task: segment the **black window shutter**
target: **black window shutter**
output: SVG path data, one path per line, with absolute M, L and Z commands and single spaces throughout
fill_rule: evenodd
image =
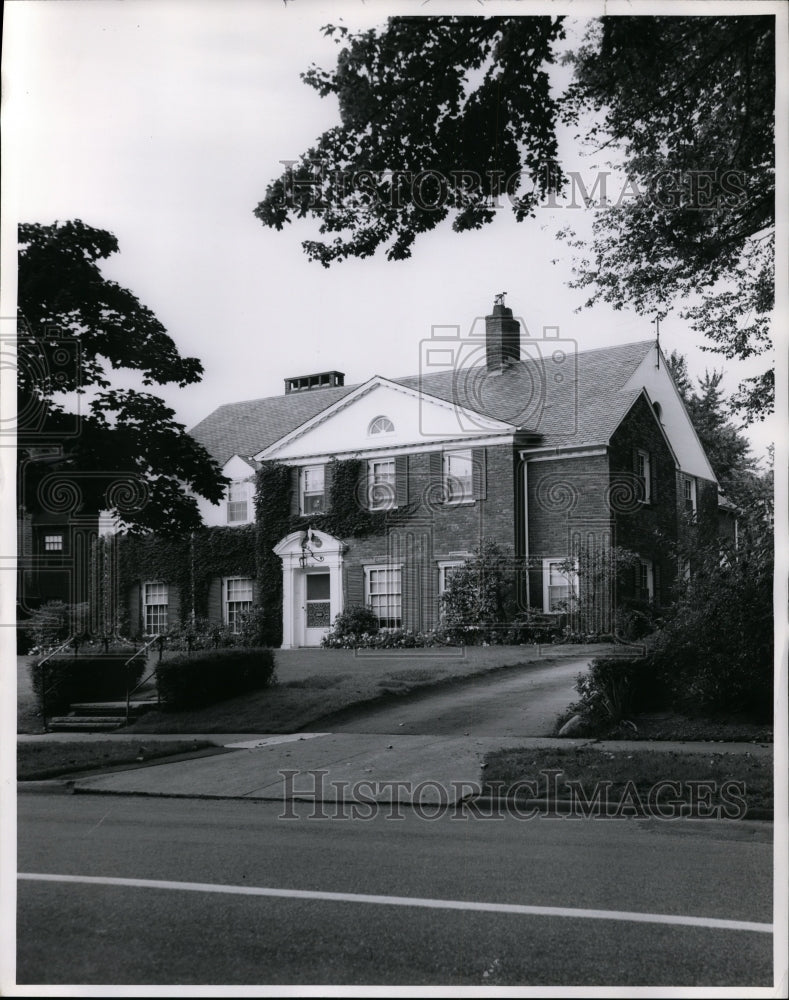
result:
M 656 455 L 650 452 L 649 459 L 650 489 L 650 502 L 654 504 L 658 502 L 657 479 L 657 466 Z
M 346 593 L 345 610 L 351 607 L 364 605 L 364 574 L 363 567 L 359 566 L 348 566 L 345 572 L 345 585 Z
M 290 508 L 289 513 L 296 516 L 299 512 L 299 491 L 300 483 L 299 468 L 294 466 L 290 471 L 290 485 L 291 489 L 290 496 Z
M 409 472 L 408 455 L 395 456 L 395 506 L 400 507 L 406 506 L 408 502 L 409 487 L 408 476 Z
M 330 509 L 332 504 L 332 491 L 334 475 L 334 463 L 330 462 L 324 465 L 324 501 L 323 510 L 326 511 Z
M 486 486 L 487 482 L 486 469 L 486 448 L 474 448 L 472 454 L 473 500 L 480 500 L 486 498 Z
M 431 452 L 429 466 L 431 484 L 443 482 L 443 463 L 442 452 Z

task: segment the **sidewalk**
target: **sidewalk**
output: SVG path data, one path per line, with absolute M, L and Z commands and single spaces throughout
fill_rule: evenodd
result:
M 405 736 L 366 734 L 299 733 L 287 735 L 211 734 L 180 734 L 168 738 L 205 740 L 234 752 L 169 763 L 156 763 L 100 775 L 47 782 L 80 793 L 97 793 L 286 801 L 302 799 L 327 801 L 410 802 L 416 793 L 422 803 L 454 804 L 480 785 L 484 775 L 482 765 L 486 754 L 501 749 L 593 747 L 597 750 L 620 753 L 643 749 L 660 753 L 704 754 L 737 753 L 772 760 L 773 745 L 742 743 L 694 743 L 623 741 L 597 742 L 589 739 Z M 19 742 L 85 740 L 86 734 L 20 735 Z M 92 740 L 130 740 L 130 735 L 88 734 Z M 42 785 L 38 782 L 19 782 L 20 792 Z M 135 740 L 165 740 L 168 736 L 140 736 Z

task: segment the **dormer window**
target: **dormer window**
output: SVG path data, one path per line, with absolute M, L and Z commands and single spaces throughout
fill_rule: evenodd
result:
M 395 428 L 393 423 L 387 416 L 380 415 L 372 420 L 368 428 L 368 435 L 386 434 L 394 432 Z
M 249 519 L 249 504 L 251 489 L 251 484 L 244 481 L 236 481 L 229 486 L 227 496 L 227 524 L 233 524 L 246 523 Z

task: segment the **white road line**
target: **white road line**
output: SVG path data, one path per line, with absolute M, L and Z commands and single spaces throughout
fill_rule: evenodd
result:
M 465 901 L 318 891 L 142 879 L 32 873 L 18 873 L 19 880 L 118 886 L 125 887 L 313 900 L 438 909 L 571 918 L 576 919 L 592 919 L 702 927 L 716 929 L 772 933 L 774 925 L 767 923 L 687 916 L 620 911 Z

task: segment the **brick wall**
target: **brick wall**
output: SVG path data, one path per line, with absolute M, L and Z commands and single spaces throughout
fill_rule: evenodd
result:
M 612 438 L 610 448 L 610 465 L 612 482 L 621 482 L 624 486 L 621 503 L 615 505 L 614 515 L 617 544 L 653 563 L 655 601 L 660 605 L 670 602 L 676 571 L 676 566 L 667 546 L 677 538 L 678 497 L 675 462 L 647 400 L 642 396 L 637 401 Z M 628 495 L 627 483 L 634 484 L 636 475 L 636 452 L 639 448 L 649 453 L 651 485 L 649 502 L 641 502 Z M 623 599 L 640 598 L 635 569 L 632 575 L 625 578 L 619 596 Z
M 587 546 L 611 544 L 611 516 L 607 500 L 609 477 L 608 457 L 602 454 L 542 460 L 536 455 L 530 459 L 527 455 L 528 549 L 530 560 L 528 603 L 533 607 L 543 608 L 543 582 L 542 559 L 567 558 L 581 545 Z
M 387 532 L 362 538 L 350 538 L 343 559 L 345 606 L 364 600 L 363 566 L 403 564 L 402 588 L 403 626 L 422 630 L 436 627 L 438 607 L 438 561 L 459 559 L 458 553 L 473 552 L 483 541 L 490 540 L 514 554 L 516 550 L 515 456 L 509 445 L 486 448 L 484 458 L 476 456 L 475 481 L 482 496 L 472 502 L 457 504 L 444 503 L 438 462 L 428 453 L 409 456 L 408 506 L 392 511 L 387 520 Z

